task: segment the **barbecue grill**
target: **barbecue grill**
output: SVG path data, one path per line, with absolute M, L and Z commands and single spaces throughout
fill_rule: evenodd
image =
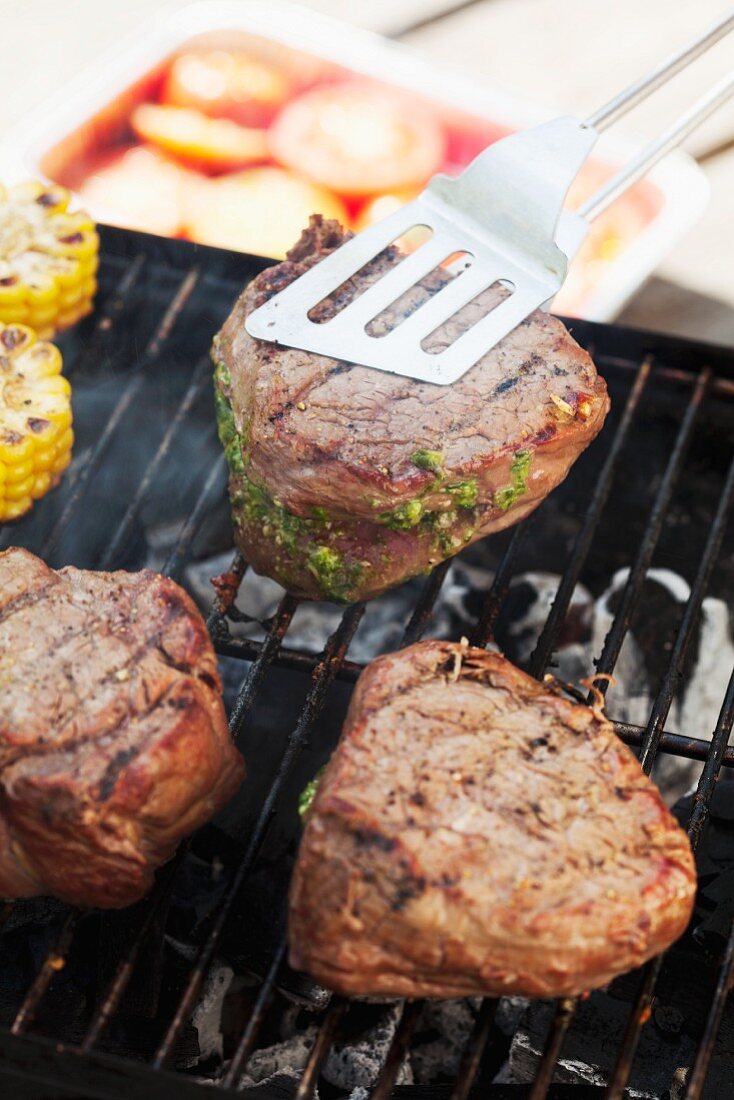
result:
M 266 1043 L 276 1005 L 296 1001 L 310 1005 L 318 1026 L 295 1093 L 297 1100 L 341 1095 L 320 1077 L 333 1042 L 348 1043 L 363 1007 L 332 997 L 287 969 L 282 910 L 287 870 L 274 864 L 272 834 L 296 836 L 295 797 L 334 745 L 349 692 L 362 666 L 349 655 L 366 607 L 348 606 L 318 655 L 288 641 L 289 629 L 300 611 L 297 599 L 284 595 L 257 635 L 236 630 L 251 614 L 236 596 L 248 566 L 237 556 L 217 584 L 207 623 L 234 690 L 229 724 L 247 759 L 251 777 L 221 823 L 201 831 L 159 875 L 153 894 L 125 913 L 87 914 L 39 902 L 8 903 L 1 917 L 10 951 L 0 955 L 0 1094 L 15 1098 L 97 1097 L 112 1100 L 184 1100 L 235 1095 L 253 1053 Z M 715 728 L 670 732 L 666 725 L 707 594 L 731 591 L 734 545 L 723 543 L 734 494 L 734 354 L 717 348 L 616 327 L 573 321 L 572 333 L 592 354 L 611 391 L 614 409 L 601 436 L 534 516 L 463 555 L 484 554 L 494 579 L 476 598 L 471 642 L 484 646 L 493 640 L 517 571 L 539 567 L 559 574 L 561 585 L 529 659 L 529 672 L 541 678 L 549 668 L 578 581 L 593 589 L 616 568 L 630 568 L 596 670 L 611 674 L 631 625 L 646 619 L 645 578 L 652 563 L 677 569 L 690 582 L 690 595 L 672 635 L 657 638 L 664 669 L 646 726 L 617 723 L 619 735 L 637 749 L 648 773 L 662 754 L 704 762 L 687 825 L 694 847 L 704 844 L 713 790 L 734 762 L 728 742 L 734 720 L 734 672 L 729 680 Z M 186 582 L 190 564 L 231 546 L 224 461 L 216 437 L 208 346 L 244 283 L 265 266 L 259 259 L 104 227 L 96 314 L 60 340 L 75 399 L 76 458 L 61 487 L 21 522 L 0 532 L 0 547 L 23 545 L 57 567 L 136 568 L 149 563 Z M 476 1087 L 493 1100 L 638 1096 L 626 1091 L 644 1029 L 658 1026 L 651 1014 L 662 964 L 658 959 L 623 981 L 629 1006 L 607 1086 L 552 1082 L 583 1005 L 566 999 L 554 1007 L 532 1084 L 490 1084 L 498 1059 L 497 1002 L 479 1004 L 458 1071 L 451 1080 L 427 1087 L 395 1085 L 421 1016 L 420 1002 L 405 1003 L 371 1094 L 374 1100 L 392 1095 L 464 1100 Z M 725 1013 L 734 955 L 734 934 L 727 915 L 717 938 L 675 988 L 684 1017 L 696 985 L 699 1006 L 687 1026 L 694 1051 L 677 1095 L 692 1100 L 706 1094 L 705 1081 Z M 185 1045 L 213 963 L 222 953 L 251 976 L 229 1045 L 194 1076 L 186 1067 Z M 402 628 L 402 645 L 416 641 L 429 629 L 450 565 L 445 563 L 405 591 L 417 593 Z M 162 946 L 165 936 L 188 943 L 174 966 Z M 280 1100 L 293 1090 L 278 1084 L 256 1090 L 266 1100 Z M 264 907 L 267 929 L 253 946 L 246 938 Z M 197 904 L 175 908 L 172 898 L 194 892 Z M 147 1027 L 130 1028 L 131 1004 Z M 194 890 L 191 859 L 200 872 Z

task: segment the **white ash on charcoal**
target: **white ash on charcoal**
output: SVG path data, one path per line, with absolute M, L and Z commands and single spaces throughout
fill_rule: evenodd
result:
M 385 1060 L 400 1018 L 400 1011 L 397 1004 L 382 1008 L 376 1022 L 347 1043 L 341 1042 L 334 1045 L 326 1061 L 323 1072 L 324 1080 L 343 1090 L 368 1089 L 374 1085 Z M 407 1056 L 397 1073 L 396 1084 L 412 1084 L 414 1074 Z
M 622 1039 L 630 1005 L 627 1001 L 619 1001 L 608 994 L 593 994 L 588 1000 L 579 1003 L 573 1025 L 564 1045 L 554 1078 L 557 1083 L 605 1085 Z M 499 1079 L 504 1083 L 529 1083 L 534 1080 L 542 1055 L 544 1043 L 553 1018 L 554 1005 L 544 1002 L 533 1002 L 529 1007 L 512 1042 L 508 1064 Z M 670 1087 L 672 1077 L 680 1063 L 670 1059 L 669 1045 L 664 1037 L 657 1035 L 651 1037 L 649 1027 L 644 1033 L 627 1096 L 641 1100 L 658 1100 Z M 687 1056 L 693 1055 L 695 1045 L 691 1041 L 687 1045 Z
M 368 604 L 362 621 L 350 646 L 349 658 L 356 661 L 366 662 L 378 655 L 396 648 L 400 641 L 404 626 L 422 590 L 424 578 L 412 581 Z M 265 635 L 269 622 L 285 592 L 273 581 L 247 570 L 241 583 L 236 603 L 237 608 L 229 625 L 233 636 L 260 639 Z M 338 627 L 345 609 L 334 604 L 304 601 L 297 609 L 285 640 L 285 645 L 312 654 L 320 654 L 328 637 Z M 229 570 L 232 558 L 230 553 L 189 567 L 186 576 L 186 585 L 202 609 L 211 607 L 213 592 L 210 579 Z M 431 636 L 439 636 L 450 628 L 449 616 L 438 607 L 436 620 L 431 624 Z
M 664 675 L 691 586 L 681 576 L 666 569 L 651 569 L 646 576 L 640 610 L 624 641 L 607 696 L 607 713 L 615 720 L 645 726 Z M 702 739 L 710 739 L 734 658 L 730 613 L 724 600 L 707 596 L 690 643 L 682 675 L 665 727 L 668 731 Z M 607 587 L 595 598 L 584 585 L 577 585 L 559 634 L 550 669 L 562 682 L 577 683 L 592 672 L 618 608 L 630 570 L 617 570 Z M 560 580 L 558 574 L 535 571 L 513 577 L 496 625 L 495 644 L 515 664 L 526 667 L 551 608 Z M 494 576 L 489 570 L 457 560 L 450 567 L 425 637 L 447 638 L 470 634 Z M 349 658 L 363 663 L 397 646 L 425 582 L 418 578 L 370 603 L 349 650 Z M 247 572 L 236 605 L 242 609 L 231 626 L 232 634 L 260 638 L 283 593 L 276 583 Z M 344 613 L 340 608 L 324 603 L 305 603 L 299 607 L 285 641 L 287 646 L 318 654 Z M 701 764 L 660 753 L 654 776 L 669 803 L 682 796 L 697 779 Z M 222 556 L 189 568 L 188 580 L 203 607 L 211 602 L 210 577 L 229 568 L 230 558 Z M 231 676 L 241 676 L 241 665 L 231 668 Z
M 357 1094 L 359 1090 L 367 1090 L 373 1086 L 386 1057 L 400 1017 L 400 1012 L 397 1004 L 381 1005 L 377 1010 L 361 1005 L 356 1010 L 372 1021 L 363 1028 L 350 1032 L 348 1040 L 335 1043 L 327 1058 L 322 1071 L 323 1080 L 345 1093 Z M 317 1033 L 318 1025 L 314 1022 L 303 1023 L 303 1015 L 292 1006 L 283 1013 L 280 1029 L 284 1037 L 279 1041 L 255 1052 L 248 1064 L 239 1087 L 268 1086 L 277 1077 L 290 1076 L 296 1081 L 304 1068 Z M 412 1067 L 407 1059 L 398 1072 L 397 1084 L 413 1084 Z
M 423 1085 L 453 1078 L 457 1074 L 465 1046 L 474 1024 L 480 1003 L 479 998 L 447 1001 L 428 1001 L 421 1015 L 417 1030 L 417 1039 L 410 1054 L 410 1062 L 416 1083 Z M 435 1032 L 436 1038 L 429 1037 Z
M 656 693 L 664 677 L 678 626 L 691 588 L 684 579 L 667 569 L 651 569 L 645 578 L 644 614 L 638 615 L 633 628 L 625 639 L 614 672 L 615 684 L 608 689 L 606 711 L 616 720 L 646 726 Z M 734 648 L 729 610 L 721 599 L 709 597 L 703 600 L 700 616 L 684 662 L 682 677 L 665 724 L 667 731 L 710 741 L 734 660 Z M 656 761 L 654 778 L 670 803 L 682 797 L 696 781 L 701 770 L 701 764 L 660 753 Z M 624 568 L 615 574 L 608 589 L 594 605 L 590 650 L 592 654 L 600 654 L 630 572 Z
M 274 1077 L 282 1075 L 298 1079 L 306 1064 L 317 1034 L 317 1026 L 313 1023 L 303 1031 L 281 1042 L 255 1051 L 249 1061 L 246 1070 L 240 1082 L 240 1087 L 246 1087 L 258 1084 L 265 1085 Z
M 322 1082 L 353 1100 L 366 1096 L 374 1086 L 384 1063 L 400 1019 L 401 1010 L 398 1002 L 382 1003 L 360 1001 L 353 1003 L 343 1022 L 343 1034 L 328 1055 L 322 1071 Z M 410 1049 L 398 1072 L 396 1084 L 423 1086 L 452 1082 L 459 1068 L 461 1057 L 474 1025 L 481 1001 L 475 998 L 449 1001 L 428 1001 L 418 1019 Z M 268 1089 L 275 1083 L 291 1079 L 295 1085 L 308 1058 L 318 1028 L 313 1013 L 307 1014 L 292 1004 L 280 1015 L 279 1040 L 256 1052 L 241 1079 L 240 1087 Z M 518 998 L 507 998 L 498 1005 L 491 1055 L 498 1066 L 509 1048 L 509 1038 L 528 1002 Z
M 220 1060 L 223 1056 L 223 1032 L 222 1015 L 225 1000 L 234 976 L 233 970 L 225 964 L 217 964 L 208 972 L 199 1001 L 191 1019 L 191 1025 L 197 1033 L 200 1061 L 206 1061 L 214 1057 Z

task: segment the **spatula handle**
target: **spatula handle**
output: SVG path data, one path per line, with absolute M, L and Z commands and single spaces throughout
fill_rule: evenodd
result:
M 702 97 L 661 135 L 643 148 L 637 156 L 608 180 L 606 184 L 574 212 L 590 221 L 607 209 L 617 198 L 647 173 L 660 159 L 677 146 L 711 114 L 734 94 L 734 71 L 716 84 L 707 94 Z
M 601 132 L 615 122 L 697 58 L 727 34 L 734 29 L 734 10 L 730 9 L 728 13 L 718 19 L 700 36 L 681 50 L 671 56 L 659 66 L 632 84 L 586 119 L 586 124 Z

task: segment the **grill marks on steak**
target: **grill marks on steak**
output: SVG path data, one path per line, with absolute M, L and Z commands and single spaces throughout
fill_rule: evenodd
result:
M 69 568 L 55 572 L 25 550 L 9 550 L 0 559 L 0 895 L 23 896 L 46 892 L 81 905 L 120 906 L 136 900 L 150 887 L 154 869 L 172 855 L 180 838 L 207 820 L 233 794 L 243 777 L 243 763 L 229 737 L 215 656 L 204 623 L 189 597 L 173 582 L 152 573 L 96 573 Z
M 477 995 L 571 996 L 601 985 L 659 952 L 684 932 L 695 894 L 695 870 L 689 842 L 631 752 L 617 738 L 610 723 L 521 672 L 499 655 L 443 642 L 425 642 L 375 661 L 360 677 L 339 745 L 320 784 L 306 824 L 291 889 L 289 931 L 292 964 L 341 994 L 450 997 Z
M 294 349 L 279 348 L 251 339 L 243 326 L 246 314 L 333 250 L 338 229 L 315 218 L 294 253 L 300 261 L 289 260 L 262 273 L 247 287 L 221 337 L 234 356 L 232 387 L 235 406 L 247 414 L 250 397 L 256 397 L 256 414 L 261 400 L 284 407 L 280 399 L 286 390 L 291 404 L 275 425 L 257 416 L 251 420 L 254 466 L 260 449 L 283 442 L 290 430 L 303 465 L 308 453 L 343 463 L 349 476 L 378 472 L 375 487 L 388 505 L 406 479 L 409 489 L 431 483 L 430 473 L 416 469 L 410 458 L 415 449 L 441 449 L 452 475 L 460 476 L 475 472 L 475 458 L 484 462 L 498 450 L 510 451 L 527 443 L 550 426 L 562 434 L 564 423 L 548 394 L 552 392 L 576 409 L 579 395 L 593 403 L 588 416 L 574 421 L 573 432 L 591 438 L 600 427 L 608 407 L 606 388 L 587 353 L 574 342 L 560 321 L 537 311 L 451 387 L 440 387 L 356 365 L 345 371 L 344 364 Z M 295 465 L 284 472 L 266 468 L 262 472 L 282 484 L 284 501 L 302 497 L 318 504 L 307 471 Z M 387 250 L 339 295 L 351 301 L 357 281 L 363 290 L 395 263 L 394 254 Z M 443 279 L 432 274 L 409 293 L 411 302 L 423 302 L 442 285 Z M 502 293 L 492 288 L 456 315 L 457 328 L 467 314 L 475 315 L 485 301 L 494 302 Z M 351 498 L 346 501 L 348 512 L 373 516 L 374 510 Z M 408 310 L 383 313 L 387 330 Z M 329 299 L 321 310 L 323 318 L 335 312 Z M 295 457 L 285 446 L 280 458 Z M 266 361 L 271 378 L 258 368 Z M 321 249 L 325 235 L 330 247 Z
M 593 363 L 557 319 L 537 311 L 453 385 L 440 387 L 252 339 L 244 328 L 247 314 L 322 258 L 345 237 L 339 226 L 316 217 L 285 262 L 260 274 L 244 291 L 214 343 L 218 385 L 240 438 L 239 456 L 230 466 L 237 540 L 252 566 L 304 596 L 335 596 L 308 560 L 310 550 L 323 546 L 339 558 L 342 600 L 369 597 L 433 565 L 470 542 L 518 521 L 535 507 L 564 477 L 575 459 L 600 430 L 609 407 L 605 384 L 597 375 Z M 307 522 L 325 510 L 329 527 L 302 530 L 290 540 L 246 506 L 250 485 L 294 519 Z M 322 318 L 327 317 L 397 261 L 390 248 L 318 308 Z M 377 319 L 377 326 L 391 327 L 441 286 L 446 276 L 433 273 Z M 491 287 L 437 332 L 439 342 L 482 313 L 505 292 Z M 512 463 L 518 451 L 531 453 L 528 481 L 508 506 L 507 488 L 513 485 Z M 428 467 L 415 456 L 427 452 L 439 458 Z M 471 488 L 466 498 L 456 496 L 467 481 Z M 413 509 L 405 523 L 404 508 Z

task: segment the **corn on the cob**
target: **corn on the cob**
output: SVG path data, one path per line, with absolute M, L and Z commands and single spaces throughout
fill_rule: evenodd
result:
M 34 330 L 19 324 L 6 325 L 0 322 L 0 523 L 18 518 L 32 507 L 33 501 L 43 496 L 58 483 L 62 473 L 70 463 L 73 438 L 69 380 L 61 375 L 62 359 L 60 352 L 53 344 L 38 340 Z
M 43 340 L 73 324 L 91 310 L 95 291 L 99 241 L 93 222 L 85 212 L 68 212 L 69 192 L 63 187 L 31 181 L 6 189 L 0 184 L 0 322 L 29 324 Z

